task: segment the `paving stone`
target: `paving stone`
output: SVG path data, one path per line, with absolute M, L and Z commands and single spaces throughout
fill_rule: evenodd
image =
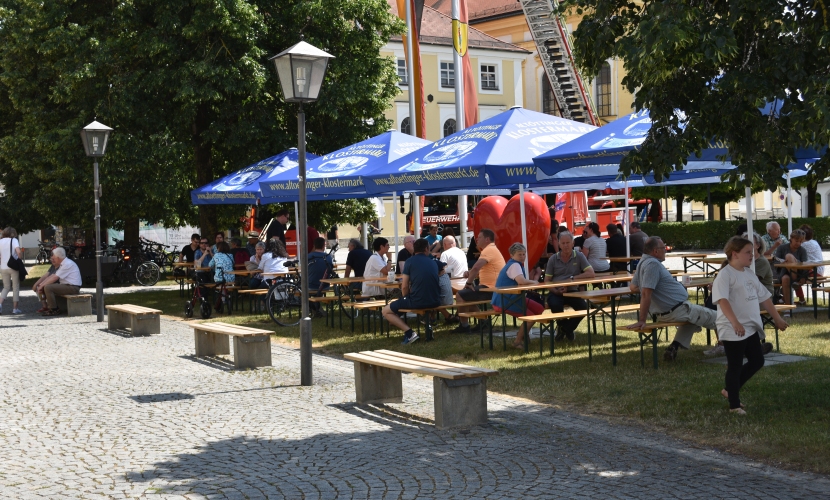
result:
M 228 371 L 193 358 L 193 331 L 183 322 L 162 319 L 162 335 L 132 338 L 108 333 L 92 316 L 77 318 L 0 315 L 0 435 L 5 446 L 0 447 L 0 498 L 300 498 L 652 498 L 656 495 L 668 498 L 829 498 L 830 480 L 824 476 L 783 471 L 740 457 L 694 446 L 665 436 L 490 393 L 489 399 L 490 424 L 462 431 L 437 431 L 432 425 L 432 382 L 427 378 L 404 375 L 404 404 L 358 406 L 354 403 L 353 364 L 324 356 L 314 356 L 314 387 L 299 387 L 299 352 L 294 349 L 272 346 L 273 367 L 243 372 Z M 24 311 L 36 309 L 33 297 L 23 296 Z

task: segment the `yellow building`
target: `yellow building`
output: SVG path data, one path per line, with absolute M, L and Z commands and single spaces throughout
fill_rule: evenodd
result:
M 455 106 L 454 63 L 451 33 L 451 18 L 425 5 L 422 20 L 420 41 L 421 63 L 424 87 L 427 140 L 435 141 L 455 132 Z M 516 45 L 504 42 L 475 29 L 470 29 L 468 49 L 478 92 L 479 116 L 481 121 L 494 116 L 514 106 L 524 106 L 525 85 L 523 79 L 523 69 L 530 51 Z M 386 117 L 394 121 L 396 130 L 406 132 L 410 131 L 409 108 L 409 81 L 405 61 L 404 47 L 400 37 L 391 39 L 381 51 L 381 56 L 395 58 L 398 67 L 400 94 L 396 97 L 393 107 L 386 111 Z M 397 14 L 395 1 L 389 1 L 393 14 Z

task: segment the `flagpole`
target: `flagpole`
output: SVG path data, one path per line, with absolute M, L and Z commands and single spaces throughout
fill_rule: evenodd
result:
M 408 97 L 410 128 L 410 135 L 414 136 L 417 134 L 415 106 L 415 74 L 414 67 L 412 9 L 411 0 L 405 0 L 406 6 L 406 59 L 408 86 Z
M 462 56 L 454 45 L 454 79 L 456 122 L 456 132 L 466 128 L 464 114 L 464 97 L 463 84 L 464 76 L 463 71 Z M 459 196 L 457 201 L 458 205 L 460 236 L 460 244 L 461 248 L 466 248 L 466 234 L 468 230 L 467 223 L 467 196 Z M 452 20 L 458 22 L 460 14 L 460 9 L 459 0 L 452 0 L 451 13 Z M 457 33 L 453 30 L 453 38 L 457 37 Z

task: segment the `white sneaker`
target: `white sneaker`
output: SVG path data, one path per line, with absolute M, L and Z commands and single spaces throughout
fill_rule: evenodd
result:
M 19 309 L 14 309 L 13 312 L 13 314 L 17 315 L 18 314 L 23 314 L 23 312 Z
M 721 355 L 725 354 L 725 351 L 723 346 L 721 345 L 717 345 L 711 349 L 704 352 L 704 354 L 708 356 Z

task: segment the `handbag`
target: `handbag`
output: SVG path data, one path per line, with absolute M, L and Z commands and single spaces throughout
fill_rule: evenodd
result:
M 16 256 L 13 251 L 12 246 L 12 239 L 10 239 L 10 256 L 7 262 L 7 266 L 11 269 L 19 272 L 19 280 L 23 280 L 27 276 L 28 272 L 25 267 L 23 261 Z

